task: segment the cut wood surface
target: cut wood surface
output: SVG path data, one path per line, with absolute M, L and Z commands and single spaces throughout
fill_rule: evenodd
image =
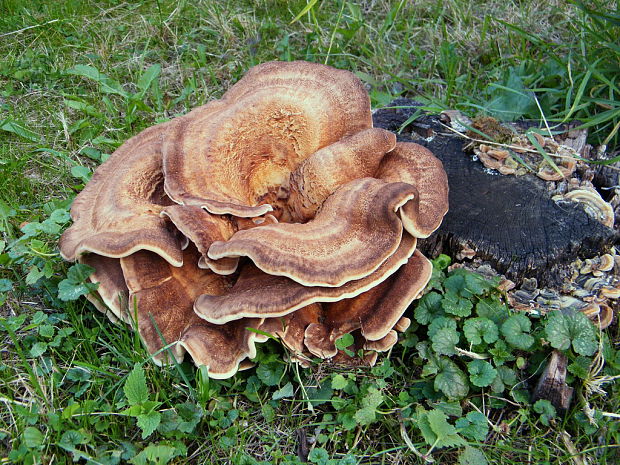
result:
M 412 141 L 428 147 L 443 163 L 449 179 L 449 211 L 436 233 L 421 244 L 421 249 L 433 256 L 443 252 L 454 257 L 463 248 L 473 249 L 478 257 L 487 262 L 499 272 L 516 281 L 534 276 L 541 285 L 560 285 L 568 272 L 568 265 L 578 257 L 590 257 L 602 253 L 618 240 L 617 233 L 589 216 L 578 204 L 564 203 L 560 205 L 553 201 L 544 181 L 533 176 L 504 176 L 485 168 L 462 149 L 468 141 L 446 128 L 436 116 L 423 115 L 403 129 L 398 141 Z M 401 126 L 415 111 L 418 104 L 406 99 L 397 99 L 390 108 L 378 110 L 373 114 L 374 126 L 398 132 Z

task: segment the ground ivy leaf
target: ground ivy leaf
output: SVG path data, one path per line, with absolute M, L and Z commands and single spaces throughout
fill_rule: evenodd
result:
M 566 315 L 558 311 L 551 313 L 545 326 L 545 332 L 548 340 L 552 347 L 561 350 L 566 350 L 572 346 L 576 353 L 586 356 L 591 356 L 596 352 L 598 345 L 596 339 L 596 334 L 593 324 L 588 320 L 586 316 L 579 312 L 571 315 Z
M 529 334 L 528 334 L 531 328 L 531 322 L 529 318 L 522 314 L 516 314 L 509 317 L 501 326 L 501 332 L 507 342 L 514 347 L 524 350 L 527 350 L 534 342 L 534 338 Z
M 457 399 L 465 397 L 469 391 L 469 381 L 467 377 L 454 362 L 447 358 L 442 357 L 437 361 L 438 373 L 434 381 L 434 385 L 435 389 L 444 393 L 448 398 Z
M 495 296 L 491 296 L 480 300 L 476 305 L 476 314 L 480 317 L 489 319 L 499 326 L 508 318 L 509 314 L 507 307 Z
M 550 420 L 556 417 L 556 411 L 550 401 L 546 399 L 540 399 L 533 405 L 534 411 L 540 414 L 540 419 L 542 423 L 546 426 L 550 426 Z
M 468 413 L 465 417 L 459 418 L 456 422 L 456 427 L 458 432 L 469 439 L 480 442 L 485 440 L 488 433 L 489 427 L 487 419 L 485 415 L 476 411 Z
M 444 314 L 441 304 L 442 300 L 442 296 L 435 292 L 430 292 L 421 298 L 414 312 L 414 319 L 420 324 L 427 325 L 436 318 Z
M 275 362 L 271 363 L 264 363 L 260 364 L 256 370 L 256 374 L 263 383 L 268 386 L 276 386 L 284 372 L 284 367 L 282 364 Z
M 455 319 L 447 317 L 438 317 L 433 320 L 428 327 L 427 331 L 427 335 L 431 338 L 441 329 L 445 328 L 449 328 L 456 331 L 457 327 L 457 323 Z
M 144 371 L 142 367 L 138 364 L 135 364 L 134 368 L 128 375 L 124 385 L 124 392 L 130 405 L 142 404 L 148 400 L 148 391 Z
M 455 348 L 458 343 L 460 338 L 458 332 L 454 329 L 446 327 L 439 330 L 437 332 L 432 339 L 432 347 L 438 354 L 443 355 L 452 355 L 456 354 Z
M 466 298 L 460 296 L 453 292 L 450 291 L 443 295 L 442 303 L 442 307 L 445 312 L 454 315 L 462 317 L 466 317 L 470 315 L 472 310 L 473 306 L 472 302 Z
M 476 359 L 468 363 L 467 365 L 470 376 L 469 378 L 474 385 L 480 387 L 485 387 L 491 385 L 493 381 L 497 375 L 497 370 L 493 368 L 491 364 L 483 360 Z
M 487 318 L 477 317 L 479 318 L 471 318 L 466 320 L 463 326 L 463 330 L 465 337 L 471 344 L 476 345 L 481 344 L 483 339 L 488 344 L 494 343 L 499 338 L 499 333 L 497 325 L 491 320 Z

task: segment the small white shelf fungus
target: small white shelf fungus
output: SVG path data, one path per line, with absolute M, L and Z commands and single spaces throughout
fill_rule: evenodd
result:
M 91 265 L 96 271 L 89 278 L 100 286 L 89 299 L 113 320 L 133 325 L 156 364 L 170 363 L 189 354 L 197 365 L 206 365 L 212 378 L 226 378 L 250 366 L 258 344 L 267 340 L 266 332 L 280 339 L 289 350 L 291 359 L 305 365 L 312 357 L 331 359 L 335 363 L 374 364 L 378 353 L 390 350 L 410 322 L 402 313 L 422 293 L 431 276 L 431 264 L 416 248 L 418 238 L 425 238 L 438 228 L 448 208 L 448 181 L 440 161 L 423 146 L 397 142 L 393 133 L 372 127 L 369 97 L 360 80 L 349 72 L 307 62 L 270 62 L 254 67 L 220 98 L 169 122 L 150 127 L 127 141 L 100 167 L 72 205 L 73 225 L 64 232 L 59 245 L 63 258 Z M 336 340 L 348 332 L 354 335 L 355 349 L 365 351 L 359 359 L 336 348 Z

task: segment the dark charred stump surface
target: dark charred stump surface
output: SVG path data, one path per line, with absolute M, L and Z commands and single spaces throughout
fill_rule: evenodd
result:
M 552 201 L 543 181 L 533 176 L 505 176 L 492 173 L 462 149 L 466 141 L 442 126 L 437 117 L 424 115 L 407 126 L 398 137 L 398 141 L 418 143 L 427 147 L 443 162 L 449 181 L 449 210 L 438 230 L 420 245 L 421 249 L 433 257 L 442 252 L 454 257 L 465 245 L 474 250 L 477 257 L 487 262 L 495 269 L 515 281 L 535 277 L 541 285 L 556 286 L 564 280 L 569 264 L 578 257 L 592 257 L 607 249 L 618 240 L 618 234 L 587 215 L 580 205 L 567 203 L 560 205 Z M 407 106 L 411 108 L 389 108 L 376 111 L 373 116 L 374 126 L 397 132 L 402 124 L 414 113 L 416 104 L 410 100 L 398 99 L 391 106 Z

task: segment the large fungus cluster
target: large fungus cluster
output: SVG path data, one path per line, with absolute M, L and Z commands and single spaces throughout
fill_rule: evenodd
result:
M 96 172 L 74 202 L 71 212 L 73 224 L 61 237 L 60 248 L 63 258 L 88 264 L 96 270 L 89 279 L 99 283 L 98 294 L 89 297 L 98 309 L 135 327 L 157 364 L 180 360 L 187 351 L 197 365 L 206 365 L 212 378 L 230 377 L 255 355 L 255 343 L 265 341 L 267 332 L 281 339 L 298 362 L 313 356 L 354 363 L 336 348 L 335 340 L 347 333 L 354 334 L 356 348 L 366 350 L 365 363 L 374 363 L 377 351 L 387 351 L 410 322 L 401 315 L 423 289 L 431 276 L 431 264 L 416 248 L 416 239 L 429 236 L 439 225 L 447 209 L 447 178 L 441 164 L 427 149 L 412 143 L 397 143 L 393 133 L 372 127 L 369 97 L 360 81 L 351 73 L 316 64 L 271 62 L 254 67 L 221 98 L 170 121 L 147 129 L 125 142 Z

